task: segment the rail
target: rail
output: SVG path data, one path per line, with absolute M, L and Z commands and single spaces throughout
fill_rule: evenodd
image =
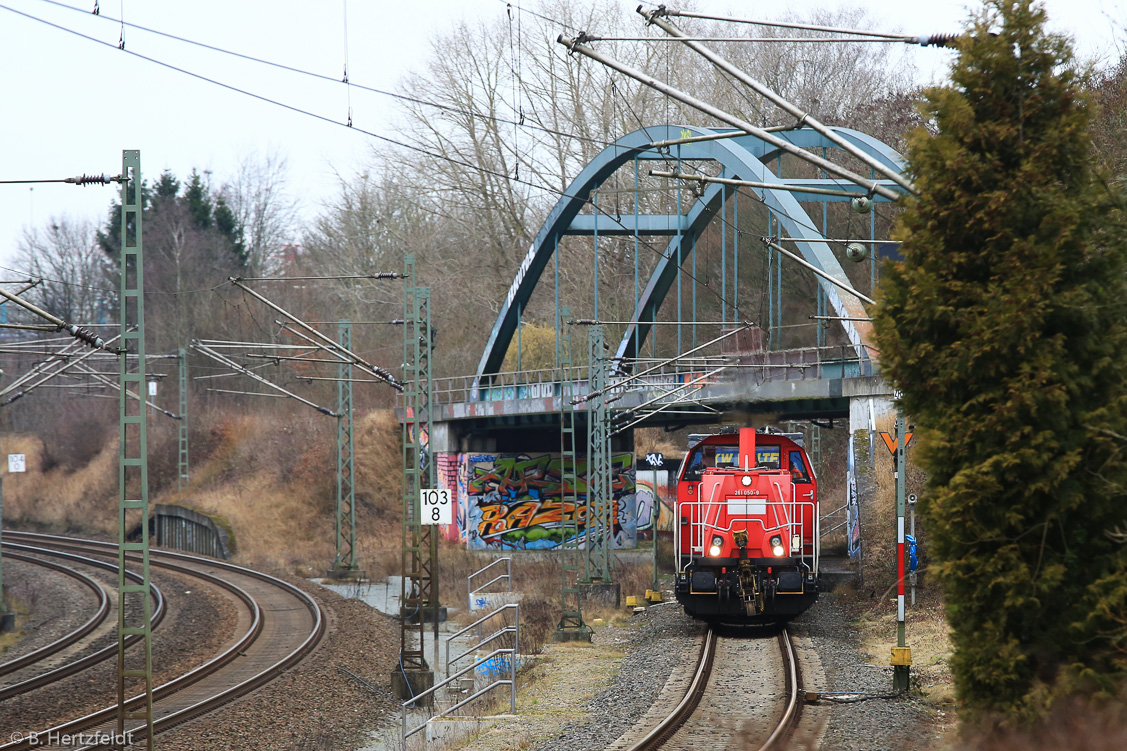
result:
M 788 735 L 798 718 L 798 682 L 797 659 L 790 638 L 789 632 L 784 628 L 779 635 L 780 644 L 786 669 L 787 690 L 789 694 L 788 704 L 781 719 L 772 733 L 758 751 L 768 751 Z
M 694 676 L 684 696 L 673 710 L 642 737 L 625 747 L 625 751 L 655 751 L 663 746 L 693 714 L 705 693 L 713 667 L 716 649 L 717 636 L 711 628 L 705 635 Z M 787 703 L 781 717 L 764 743 L 758 747 L 758 751 L 770 751 L 789 735 L 799 716 L 797 659 L 788 633 L 785 627 L 780 633 L 778 639 L 784 666 L 785 691 L 788 696 Z
M 92 591 L 97 599 L 98 605 L 93 615 L 77 628 L 58 639 L 37 649 L 0 665 L 0 676 L 15 672 L 49 656 L 75 643 L 95 629 L 109 613 L 109 599 L 104 589 L 95 581 L 86 575 L 62 565 L 6 551 L 4 557 L 44 567 L 71 577 Z
M 645 377 L 633 380 L 621 388 L 614 388 L 615 376 L 611 377 L 611 391 L 634 391 L 660 386 L 684 385 L 721 366 L 728 366 L 724 374 L 705 379 L 699 383 L 733 382 L 749 371 L 755 374 L 757 382 L 845 378 L 878 375 L 878 363 L 866 357 L 858 357 L 851 345 L 831 346 L 721 355 L 706 361 L 695 362 L 691 366 L 676 363 L 657 368 Z M 535 369 L 531 370 L 499 372 L 488 376 L 467 375 L 433 379 L 435 404 L 502 401 L 513 399 L 532 399 L 561 397 L 564 389 L 557 369 Z M 588 392 L 588 366 L 574 366 L 571 384 L 566 390 L 569 396 L 581 396 Z
M 658 748 L 673 735 L 695 710 L 703 695 L 711 673 L 715 655 L 717 636 L 711 627 L 706 633 L 693 679 L 685 695 L 669 715 L 661 721 L 641 739 L 629 747 L 625 751 L 650 751 Z
M 468 606 L 472 611 L 473 607 L 473 594 L 482 593 L 485 588 L 503 579 L 507 581 L 508 591 L 512 592 L 512 573 L 511 569 L 512 557 L 503 557 L 497 559 L 467 576 L 467 600 Z M 507 572 L 496 577 L 475 589 L 473 585 L 474 578 L 503 562 L 507 563 Z
M 216 657 L 186 673 L 153 689 L 154 704 L 233 662 L 256 640 L 263 628 L 263 612 L 256 601 L 244 589 L 218 576 L 174 561 L 203 565 L 244 576 L 265 583 L 299 601 L 309 612 L 311 625 L 301 642 L 276 661 L 246 678 L 188 706 L 162 708 L 168 713 L 153 722 L 154 732 L 158 733 L 212 710 L 263 685 L 292 667 L 315 647 L 325 632 L 325 619 L 317 602 L 300 589 L 275 577 L 218 560 L 204 559 L 190 555 L 166 551 L 153 551 L 151 564 L 179 573 L 206 580 L 231 592 L 249 608 L 252 620 L 242 637 Z M 118 545 L 113 543 L 28 533 L 6 533 L 5 538 L 16 538 L 41 545 L 45 543 L 62 550 L 69 548 L 98 555 L 117 555 Z M 48 729 L 40 733 L 44 737 L 69 736 L 116 718 L 117 709 L 115 705 Z M 4 744 L 2 749 L 31 748 L 38 742 L 38 737 L 25 737 L 21 741 Z M 139 695 L 125 700 L 126 708 L 134 708 L 144 695 Z M 140 728 L 132 728 L 127 730 L 135 742 L 144 735 Z M 86 748 L 102 748 L 107 744 L 97 743 Z M 154 705 L 154 713 L 161 711 Z
M 88 667 L 117 654 L 116 642 L 88 654 L 18 683 L 10 684 L 0 689 L 0 701 L 19 695 L 82 671 Z M 34 560 L 43 565 L 47 563 L 12 551 L 25 550 L 48 555 L 83 565 L 117 573 L 116 565 L 61 551 L 46 551 L 10 541 L 19 533 L 9 531 L 4 534 L 8 541 L 3 543 L 5 556 L 13 559 Z M 161 622 L 166 612 L 164 595 L 156 585 L 151 585 L 154 606 L 151 622 L 154 628 Z M 24 656 L 13 669 L 26 668 L 29 658 L 34 658 L 31 662 L 37 661 L 58 650 L 40 651 Z M 139 635 L 129 635 L 125 637 L 126 647 L 131 646 L 143 637 Z M 141 581 L 141 577 L 134 572 L 126 571 L 126 577 L 132 581 Z M 74 642 L 65 638 L 54 644 L 63 644 L 59 649 Z M 99 591 L 105 592 L 99 585 Z

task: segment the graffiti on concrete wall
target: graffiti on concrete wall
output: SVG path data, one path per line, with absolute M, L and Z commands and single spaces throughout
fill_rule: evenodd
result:
M 552 454 L 479 453 L 459 455 L 457 487 L 459 524 L 468 547 L 491 549 L 553 549 L 563 542 L 563 521 L 578 520 L 580 542 L 585 534 L 586 472 L 586 462 L 581 460 L 577 469 L 576 503 L 563 503 L 560 472 L 560 456 Z M 633 461 L 631 453 L 612 455 L 612 485 L 615 547 L 635 547 L 637 538 L 637 518 Z
M 651 538 L 655 527 L 662 532 L 671 532 L 673 528 L 673 517 L 672 504 L 676 497 L 675 481 L 671 482 L 670 476 L 676 474 L 664 469 L 657 470 L 638 468 L 636 472 L 636 501 L 638 532 L 647 539 Z

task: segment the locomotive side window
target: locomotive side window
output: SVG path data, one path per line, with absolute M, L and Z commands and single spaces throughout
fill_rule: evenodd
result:
M 698 446 L 691 451 L 686 463 L 686 469 L 683 478 L 686 481 L 699 481 L 705 466 L 705 454 L 704 449 L 710 448 L 706 446 Z
M 810 479 L 809 474 L 802 459 L 802 455 L 800 451 L 789 451 L 790 470 L 795 483 L 809 483 Z

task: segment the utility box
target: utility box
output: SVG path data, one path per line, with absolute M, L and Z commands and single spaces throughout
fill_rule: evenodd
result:
M 893 647 L 891 650 L 891 666 L 911 666 L 911 647 Z

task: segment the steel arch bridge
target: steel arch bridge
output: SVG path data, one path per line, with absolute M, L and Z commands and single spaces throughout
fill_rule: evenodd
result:
M 799 202 L 849 201 L 851 197 L 801 193 L 801 188 L 830 188 L 866 196 L 865 188 L 837 179 L 790 179 L 778 177 L 768 164 L 780 155 L 776 148 L 758 138 L 730 129 L 661 125 L 636 130 L 608 146 L 587 165 L 561 195 L 530 246 L 513 279 L 490 334 L 474 378 L 474 385 L 488 386 L 499 371 L 520 324 L 521 316 L 554 258 L 557 262 L 560 239 L 569 236 L 598 236 L 666 237 L 670 238 L 642 293 L 636 298 L 634 314 L 615 350 L 617 363 L 641 347 L 683 264 L 691 257 L 697 240 L 734 192 L 730 186 L 709 182 L 685 213 L 668 214 L 640 213 L 613 215 L 599 208 L 589 197 L 621 168 L 633 162 L 636 176 L 641 162 L 712 162 L 720 167 L 720 177 L 780 186 L 744 188 L 755 193 L 788 236 L 795 239 L 799 254 L 811 265 L 849 287 L 848 278 L 815 222 Z M 841 320 L 845 335 L 858 358 L 871 358 L 872 327 L 865 319 L 868 315 L 862 300 L 820 277 L 818 281 L 827 304 Z M 893 148 L 866 134 L 846 128 L 832 128 L 839 136 L 894 170 L 903 171 L 903 159 Z M 810 128 L 800 128 L 775 134 L 804 149 L 839 150 L 834 143 Z M 561 323 L 558 280 L 555 293 L 557 340 Z M 891 180 L 878 182 L 899 191 Z M 593 203 L 595 212 L 581 211 Z M 874 194 L 874 202 L 889 200 Z

